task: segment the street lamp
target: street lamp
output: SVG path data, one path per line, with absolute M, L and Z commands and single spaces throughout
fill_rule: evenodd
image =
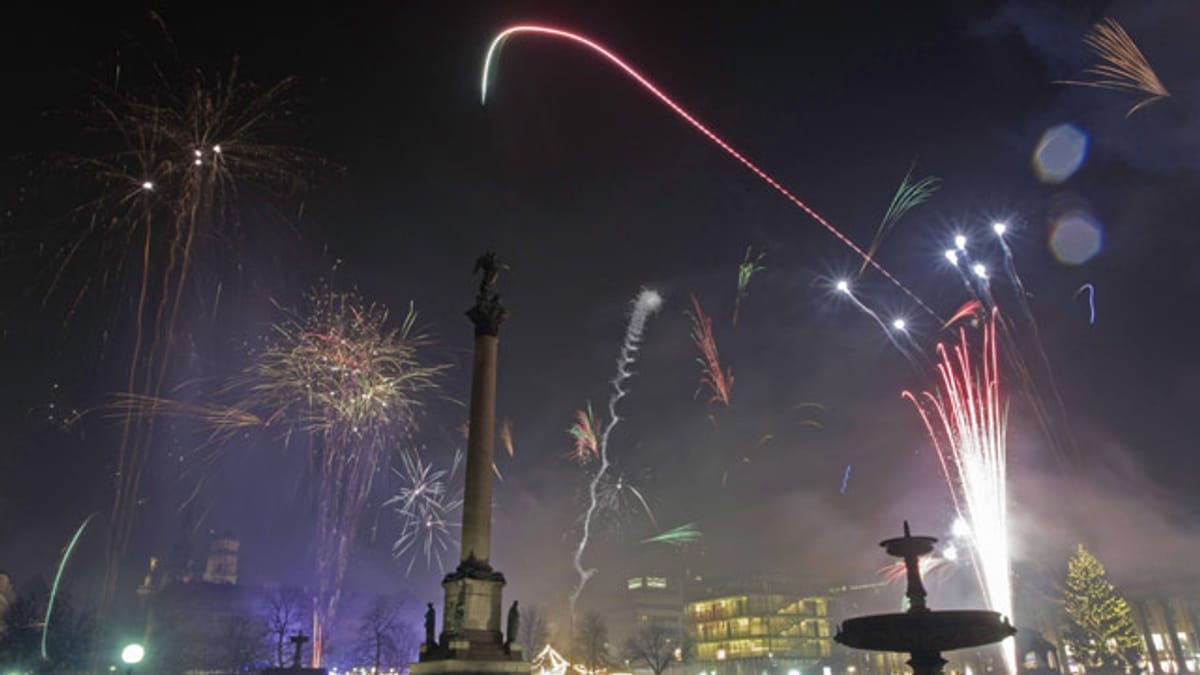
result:
M 127 672 L 131 675 L 135 666 L 143 660 L 145 655 L 145 650 L 143 646 L 137 643 L 130 643 L 123 648 L 121 652 L 121 660 L 127 667 Z

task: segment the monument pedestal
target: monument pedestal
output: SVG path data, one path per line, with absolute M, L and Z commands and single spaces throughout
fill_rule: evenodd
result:
M 410 666 L 410 675 L 475 675 L 503 673 L 529 673 L 529 663 L 524 660 L 522 647 L 512 639 L 506 644 L 501 628 L 502 590 L 506 582 L 503 575 L 486 564 L 470 558 L 443 579 L 444 601 L 443 629 L 436 644 L 422 644 L 418 662 Z

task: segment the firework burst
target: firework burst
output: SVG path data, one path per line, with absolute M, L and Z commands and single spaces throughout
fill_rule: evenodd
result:
M 393 547 L 393 555 L 400 560 L 407 557 L 406 574 L 410 573 L 417 558 L 423 556 L 427 565 L 433 569 L 435 561 L 438 569 L 443 569 L 443 555 L 453 554 L 456 544 L 455 530 L 461 526 L 455 514 L 462 508 L 462 491 L 453 492 L 448 486 L 455 483 L 463 459 L 461 451 L 456 451 L 450 469 L 438 469 L 423 460 L 419 453 L 413 450 L 400 452 L 401 468 L 392 470 L 400 478 L 401 486 L 397 494 L 385 502 L 384 506 L 392 506 L 401 524 L 401 533 Z
M 701 366 L 702 373 L 699 386 L 696 392 L 697 396 L 702 388 L 707 387 L 711 393 L 709 401 L 729 405 L 733 379 L 732 372 L 723 370 L 720 363 L 718 349 L 712 329 L 711 317 L 705 314 L 696 296 L 692 293 L 691 298 L 693 310 L 687 313 L 692 323 L 691 338 L 702 355 L 696 359 Z
M 1064 80 L 1059 83 L 1120 91 L 1133 91 L 1147 96 L 1127 110 L 1126 118 L 1144 107 L 1171 95 L 1159 79 L 1144 55 L 1130 36 L 1115 19 L 1106 18 L 1093 26 L 1083 39 L 1084 43 L 1089 46 L 1099 63 L 1088 68 L 1084 72 L 1097 78 L 1089 81 Z
M 996 327 L 998 315 L 994 311 L 990 321 L 984 326 L 982 356 L 977 364 L 971 353 L 965 330 L 960 329 L 960 342 L 951 349 L 939 343 L 938 386 L 936 392 L 924 391 L 919 396 L 907 391 L 902 393 L 916 408 L 931 438 L 957 510 L 972 534 L 971 552 L 975 568 L 990 610 L 1012 617 L 1011 576 L 1007 522 L 1006 457 L 1007 405 L 1000 388 Z M 1011 672 L 1015 672 L 1012 649 L 1005 649 Z

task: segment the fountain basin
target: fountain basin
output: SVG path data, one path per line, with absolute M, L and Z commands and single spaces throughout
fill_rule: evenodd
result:
M 993 643 L 1014 635 L 1017 631 L 1000 613 L 984 610 L 944 610 L 873 615 L 850 619 L 842 623 L 834 639 L 838 643 L 851 648 L 869 650 L 911 653 L 929 653 L 976 647 Z

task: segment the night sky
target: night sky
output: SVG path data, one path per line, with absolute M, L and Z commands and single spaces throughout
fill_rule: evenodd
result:
M 898 392 L 934 386 L 930 372 L 911 368 L 869 318 L 831 291 L 831 280 L 855 273 L 861 260 L 822 228 L 600 58 L 576 45 L 531 36 L 506 45 L 487 106 L 478 101 L 484 48 L 499 29 L 524 20 L 575 29 L 609 46 L 856 241 L 867 245 L 905 170 L 942 178 L 942 189 L 900 221 L 880 250 L 879 261 L 945 318 L 969 298 L 942 254 L 956 232 L 968 232 L 991 267 L 999 310 L 1028 332 L 988 226 L 1002 218 L 1067 414 L 1053 424 L 1076 439 L 1078 454 L 1050 447 L 1008 371 L 1011 529 L 1019 565 L 1053 576 L 1077 541 L 1093 548 L 1119 581 L 1186 572 L 1198 551 L 1195 317 L 1200 280 L 1200 77 L 1193 40 L 1200 8 L 1190 3 L 928 3 L 849 7 L 773 3 L 645 8 L 643 3 L 379 3 L 354 8 L 275 3 L 9 9 L 0 49 L 6 65 L 2 246 L 4 379 L 0 389 L 0 567 L 17 581 L 52 575 L 60 548 L 84 516 L 108 510 L 118 422 L 98 411 L 65 428 L 47 420 L 53 408 L 95 409 L 121 388 L 128 357 L 129 284 L 90 289 L 80 311 L 69 313 L 69 295 L 46 296 L 54 253 L 77 224 L 64 215 L 89 194 L 55 165 L 55 157 L 88 150 L 74 109 L 121 65 L 132 88 L 149 59 L 172 53 L 148 13 L 161 15 L 183 70 L 227 71 L 236 56 L 242 78 L 263 83 L 298 76 L 289 141 L 324 158 L 299 218 L 282 227 L 244 220 L 244 242 L 204 242 L 191 298 L 199 308 L 232 258 L 240 265 L 219 321 L 190 315 L 180 380 L 229 377 L 277 315 L 321 279 L 402 311 L 412 300 L 436 341 L 429 356 L 457 364 L 445 382 L 447 398 L 467 399 L 471 341 L 472 261 L 487 248 L 512 265 L 497 286 L 513 315 L 502 330 L 498 414 L 513 421 L 516 456 L 500 458 L 492 561 L 509 576 L 509 598 L 560 604 L 574 582 L 570 559 L 583 506 L 584 471 L 568 459 L 574 410 L 606 403 L 630 300 L 645 285 L 664 294 L 665 308 L 651 320 L 609 450 L 623 473 L 643 490 L 662 529 L 694 521 L 705 534 L 701 546 L 678 551 L 638 543 L 655 532 L 643 515 L 607 521 L 588 555 L 601 593 L 618 588 L 627 572 L 684 566 L 712 576 L 772 571 L 831 585 L 872 579 L 884 557 L 874 546 L 908 518 L 919 532 L 942 536 L 954 518 L 952 502 L 919 418 Z M 242 538 L 243 578 L 250 584 L 309 583 L 308 473 L 303 452 L 263 433 L 233 440 L 203 486 L 200 531 L 232 529 Z M 1121 21 L 1174 95 L 1126 117 L 1134 95 L 1054 84 L 1079 77 L 1091 58 L 1080 37 L 1105 15 Z M 388 554 L 399 525 L 386 507 L 390 473 L 383 472 L 364 521 L 348 586 L 364 593 L 388 587 L 433 600 L 439 574 L 420 560 L 410 575 Z M 185 426 L 169 427 L 154 452 L 130 557 L 131 581 L 150 552 L 166 550 L 183 518 L 176 506 L 189 487 L 176 474 L 170 458 L 201 443 Z M 705 403 L 687 314 L 693 292 L 712 316 L 723 364 L 734 372 L 731 406 Z M 886 318 L 907 316 L 923 353 L 954 337 L 875 272 L 855 282 L 860 298 Z M 1042 182 L 1030 162 L 1041 135 L 1061 123 L 1075 125 L 1091 143 L 1083 166 L 1060 185 Z M 1087 212 L 1104 233 L 1103 250 L 1082 264 L 1063 264 L 1050 252 L 1049 233 L 1066 212 Z M 464 407 L 431 399 L 412 441 L 440 465 L 460 446 Z M 731 326 L 737 269 L 747 246 L 767 254 Z M 101 528 L 82 544 L 76 591 L 85 593 L 102 560 Z M 1095 290 L 1095 323 L 1078 289 L 1089 282 Z M 1039 354 L 1022 353 L 1049 392 Z

